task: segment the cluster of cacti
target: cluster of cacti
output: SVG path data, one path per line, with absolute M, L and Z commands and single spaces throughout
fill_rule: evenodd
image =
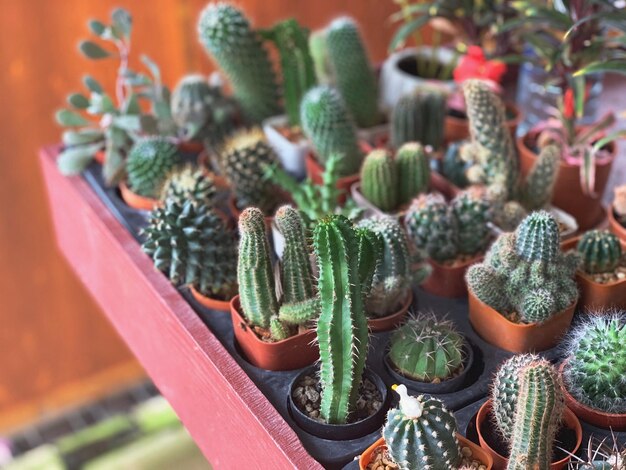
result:
M 395 331 L 391 337 L 388 358 L 393 366 L 405 377 L 423 382 L 443 381 L 451 378 L 463 369 L 464 351 L 464 340 L 462 335 L 457 332 L 452 322 L 438 319 L 431 315 L 422 315 L 409 319 L 406 324 Z
M 173 283 L 191 285 L 203 295 L 227 300 L 237 293 L 237 277 L 233 261 L 237 251 L 237 242 L 235 233 L 227 228 L 223 220 L 207 205 L 199 201 L 195 203 L 190 200 L 182 202 L 171 199 L 166 201 L 164 206 L 151 212 L 149 224 L 144 233 L 146 240 L 143 244 L 143 250 L 153 258 L 156 268 L 165 273 Z
M 423 251 L 432 259 L 438 262 L 442 262 L 452 260 L 461 255 L 474 255 L 483 251 L 487 246 L 491 238 L 490 232 L 487 224 L 491 216 L 491 209 L 489 203 L 479 192 L 471 191 L 464 191 L 458 195 L 448 204 L 441 194 L 435 193 L 422 195 L 413 200 L 405 216 L 405 223 L 410 237 L 417 248 Z
M 577 245 L 577 251 L 582 255 L 582 270 L 587 273 L 592 274 L 612 272 L 620 263 L 622 255 L 622 249 L 620 241 L 618 237 L 612 233 L 606 230 L 590 230 L 583 234 Z
M 383 436 L 391 459 L 403 470 L 445 470 L 456 469 L 461 462 L 462 458 L 461 450 L 456 436 L 457 426 L 453 413 L 447 410 L 443 402 L 435 398 L 425 397 L 421 395 L 416 397 L 409 396 L 405 385 L 401 385 L 392 387 L 400 395 L 399 408 L 388 410 L 387 419 L 383 429 Z
M 257 32 L 252 29 L 248 20 L 242 12 L 230 4 L 218 2 L 208 4 L 201 15 L 198 24 L 198 30 L 200 41 L 228 77 L 235 97 L 239 103 L 245 116 L 252 122 L 258 123 L 267 118 L 277 115 L 281 112 L 279 87 L 267 52 Z
M 235 100 L 224 95 L 220 86 L 211 86 L 204 76 L 197 74 L 184 76 L 177 84 L 172 93 L 171 100 L 172 116 L 178 127 L 183 141 L 194 141 L 205 142 L 214 147 L 220 145 L 227 136 L 232 133 L 239 123 L 239 109 Z
M 202 170 L 189 164 L 174 168 L 165 178 L 158 192 L 160 201 L 173 200 L 182 205 L 186 200 L 190 200 L 194 202 L 212 206 L 216 193 L 216 189 L 213 179 Z
M 618 221 L 624 226 L 626 226 L 626 184 L 616 187 L 614 191 L 614 197 L 613 206 L 614 214 Z
M 316 156 L 320 164 L 325 165 L 333 155 L 339 156 L 338 168 L 339 175 L 344 176 L 354 174 L 359 170 L 363 157 L 363 153 L 359 146 L 355 124 L 341 96 L 336 89 L 326 86 L 318 86 L 308 91 L 302 100 L 300 109 L 302 130 L 311 142 L 316 152 Z
M 129 153 L 126 166 L 127 180 L 129 188 L 138 195 L 151 198 L 157 198 L 159 195 L 159 189 L 170 172 L 180 162 L 180 157 L 176 145 L 167 138 L 158 136 L 151 136 L 139 139 L 133 146 Z
M 387 150 L 377 149 L 370 152 L 365 158 L 361 167 L 361 191 L 364 197 L 382 211 L 390 212 L 414 198 L 417 194 L 427 191 L 430 181 L 430 169 L 429 158 L 421 144 L 414 142 L 403 144 L 397 152 L 394 158 Z
M 626 412 L 626 349 L 626 311 L 612 314 L 598 314 L 592 315 L 573 330 L 567 346 L 568 357 L 563 370 L 564 381 L 570 394 L 577 400 L 587 406 L 608 413 L 622 414 Z
M 557 223 L 549 213 L 541 211 L 533 213 L 524 219 L 514 233 L 506 233 L 500 236 L 488 251 L 484 262 L 471 266 L 467 273 L 466 278 L 470 290 L 483 302 L 504 315 L 516 313 L 516 319 L 524 323 L 542 323 L 573 304 L 579 295 L 574 277 L 580 258 L 575 252 L 561 253 L 560 248 L 560 237 Z
M 407 142 L 419 142 L 425 146 L 430 146 L 435 150 L 442 147 L 444 138 L 444 124 L 447 106 L 447 96 L 443 91 L 430 87 L 422 87 L 402 97 L 394 107 L 392 113 L 390 121 L 392 145 L 396 148 Z

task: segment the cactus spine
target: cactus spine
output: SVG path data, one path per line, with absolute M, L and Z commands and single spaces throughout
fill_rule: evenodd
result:
M 136 142 L 130 151 L 127 161 L 126 168 L 129 188 L 134 192 L 141 196 L 153 198 L 158 197 L 158 190 L 170 171 L 177 165 L 180 159 L 176 145 L 171 142 L 166 138 L 158 136 L 142 137 Z
M 430 146 L 434 149 L 442 148 L 444 135 L 444 124 L 447 106 L 445 92 L 430 88 L 422 88 L 402 97 L 394 107 L 391 118 L 391 137 L 392 145 L 397 148 L 408 142 L 419 142 L 425 146 Z
M 397 168 L 399 188 L 398 203 L 401 205 L 408 203 L 416 196 L 427 191 L 430 183 L 430 163 L 429 158 L 422 145 L 416 142 L 409 142 L 401 146 L 397 151 L 395 158 Z
M 542 148 L 537 160 L 527 177 L 524 185 L 521 190 L 521 200 L 525 208 L 530 211 L 542 209 L 550 203 L 560 166 L 561 154 L 559 147 L 555 145 L 549 145 Z
M 582 255 L 583 261 L 582 267 L 585 272 L 591 274 L 612 272 L 620 263 L 622 255 L 622 248 L 618 237 L 612 233 L 606 230 L 592 230 L 585 233 L 579 241 L 577 245 L 577 251 Z
M 389 212 L 395 209 L 398 204 L 398 175 L 397 168 L 392 156 L 387 151 L 381 149 L 371 151 L 366 157 L 361 168 L 361 189 L 364 196 L 373 204 L 383 211 Z

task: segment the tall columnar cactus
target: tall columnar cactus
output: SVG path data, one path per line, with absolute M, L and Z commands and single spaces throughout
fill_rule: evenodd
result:
M 359 32 L 358 27 L 352 18 L 343 17 L 334 20 L 328 27 L 326 31 L 326 43 L 329 61 L 331 65 L 336 84 L 358 126 L 362 128 L 368 128 L 380 123 L 381 119 L 381 114 L 378 108 L 378 86 L 375 74 L 368 58 L 366 49 Z
M 563 373 L 565 383 L 570 394 L 580 402 L 592 408 L 608 413 L 622 414 L 626 412 L 626 350 L 624 346 L 626 342 L 626 312 L 622 311 L 614 314 L 600 314 L 592 315 L 573 330 L 567 345 L 568 358 Z
M 462 370 L 463 366 L 464 353 L 463 349 L 464 343 L 462 335 L 457 332 L 452 322 L 441 320 L 429 315 L 419 315 L 418 317 L 409 319 L 405 325 L 395 331 L 390 340 L 390 346 L 388 357 L 395 368 L 403 375 L 412 379 L 424 382 L 443 381 L 449 379 Z
M 228 77 L 233 88 L 234 95 L 240 104 L 246 117 L 253 122 L 258 123 L 269 117 L 280 114 L 280 92 L 270 60 L 258 34 L 252 29 L 248 20 L 242 12 L 230 4 L 222 2 L 215 2 L 208 5 L 201 14 L 198 24 L 198 30 L 200 41 L 208 52 L 215 60 Z
M 398 199 L 398 204 L 402 205 L 408 203 L 418 194 L 427 192 L 430 181 L 430 160 L 422 145 L 416 142 L 409 142 L 401 146 L 397 151 L 395 158 L 398 176 L 398 186 L 399 190 Z
M 166 138 L 157 136 L 139 138 L 130 151 L 128 157 L 126 167 L 129 188 L 137 194 L 146 197 L 154 198 L 158 197 L 158 190 L 170 171 L 178 164 L 180 159 L 176 145 Z
M 165 273 L 174 284 L 182 283 L 194 286 L 203 295 L 229 300 L 237 291 L 237 277 L 233 260 L 236 255 L 237 243 L 235 234 L 227 228 L 221 218 L 210 210 L 209 206 L 189 200 L 181 203 L 170 198 L 163 207 L 155 209 L 151 214 L 148 227 L 144 231 L 146 239 L 142 247 L 145 252 L 153 258 L 156 268 Z
M 542 148 L 537 160 L 527 177 L 525 182 L 521 189 L 521 200 L 525 208 L 532 211 L 542 209 L 550 203 L 560 166 L 561 154 L 559 147 L 555 145 L 549 145 Z
M 303 98 L 301 105 L 301 122 L 303 131 L 312 143 L 320 163 L 324 165 L 334 155 L 340 156 L 338 167 L 339 174 L 343 176 L 354 174 L 359 170 L 362 161 L 363 155 L 358 143 L 356 128 L 353 120 L 349 113 L 341 96 L 335 89 L 327 86 L 320 86 L 310 89 Z
M 364 252 L 359 260 L 357 234 L 348 220 L 341 216 L 329 216 L 319 221 L 314 232 L 314 248 L 319 269 L 318 288 L 321 306 L 321 312 L 317 326 L 317 335 L 320 352 L 320 382 L 322 386 L 320 414 L 327 423 L 345 423 L 350 412 L 355 406 L 367 355 L 368 345 L 368 331 L 361 277 L 368 273 L 361 273 L 359 264 L 374 265 Z
M 462 459 L 459 443 L 456 437 L 457 427 L 454 416 L 440 400 L 421 396 L 415 397 L 409 396 L 405 385 L 394 386 L 395 391 L 400 395 L 399 408 L 390 410 L 387 414 L 387 420 L 383 429 L 383 436 L 391 459 L 401 468 L 407 470 L 448 470 L 457 468 Z
M 577 251 L 582 255 L 583 261 L 582 269 L 587 273 L 591 274 L 612 272 L 620 263 L 622 255 L 622 251 L 621 244 L 618 237 L 612 233 L 606 230 L 592 230 L 585 233 L 579 241 L 577 245 Z
M 361 168 L 361 192 L 370 202 L 383 211 L 390 212 L 394 210 L 398 204 L 398 173 L 396 163 L 390 153 L 383 149 L 372 150 L 366 157 Z
M 473 255 L 485 250 L 491 239 L 491 232 L 487 224 L 491 219 L 491 207 L 489 202 L 483 197 L 470 191 L 466 191 L 461 193 L 452 200 L 450 206 L 451 211 L 457 222 L 457 246 L 460 254 Z
M 188 164 L 181 167 L 177 167 L 167 175 L 158 192 L 160 201 L 175 200 L 181 205 L 187 200 L 212 206 L 214 202 L 216 193 L 216 188 L 212 178 L 208 176 L 200 169 Z
M 438 89 L 424 87 L 402 97 L 393 109 L 391 119 L 391 137 L 392 145 L 397 148 L 408 142 L 419 142 L 424 146 L 428 145 L 435 149 L 442 148 L 444 136 L 444 124 L 447 105 L 446 94 Z

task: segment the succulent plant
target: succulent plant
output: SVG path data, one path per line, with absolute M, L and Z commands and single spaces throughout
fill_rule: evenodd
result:
M 438 319 L 433 315 L 426 315 L 422 314 L 408 320 L 404 325 L 395 331 L 391 337 L 388 358 L 395 368 L 404 376 L 411 379 L 423 382 L 443 381 L 451 378 L 463 369 L 464 351 L 464 340 L 462 335 L 457 332 L 452 322 Z
M 252 29 L 248 20 L 240 10 L 225 2 L 212 2 L 202 11 L 198 24 L 198 30 L 200 41 L 227 76 L 232 86 L 235 97 L 240 104 L 245 116 L 254 123 L 258 123 L 267 118 L 277 115 L 281 112 L 279 87 L 267 52 L 258 34 Z
M 237 242 L 235 233 L 227 228 L 222 219 L 211 210 L 209 206 L 200 202 L 194 203 L 190 200 L 181 202 L 169 198 L 163 207 L 157 208 L 151 212 L 149 223 L 144 232 L 146 239 L 142 247 L 145 252 L 153 258 L 156 268 L 165 273 L 173 283 L 193 285 L 202 295 L 228 300 L 237 293 L 237 277 L 233 260 L 236 255 Z
M 424 148 L 420 143 L 414 142 L 407 142 L 398 148 L 395 156 L 395 160 L 397 168 L 399 192 L 398 197 L 398 204 L 402 205 L 408 203 L 418 194 L 427 192 L 430 182 L 430 162 L 429 157 Z
M 300 109 L 302 129 L 305 134 L 311 141 L 316 152 L 316 156 L 321 164 L 325 165 L 333 154 L 340 158 L 337 167 L 340 177 L 356 173 L 359 169 L 362 161 L 363 155 L 358 143 L 355 124 L 340 94 L 333 88 L 326 86 L 318 86 L 308 91 L 302 100 Z
M 545 208 L 551 201 L 557 176 L 560 168 L 561 154 L 559 147 L 555 145 L 547 145 L 541 149 L 537 160 L 526 178 L 525 182 L 521 189 L 521 195 L 520 199 L 526 209 L 531 211 Z
M 442 148 L 444 137 L 444 126 L 447 104 L 447 98 L 445 93 L 432 87 L 422 87 L 402 97 L 393 108 L 391 119 L 391 141 L 395 149 L 408 142 L 418 142 L 425 146 L 430 146 L 434 149 Z
M 361 190 L 364 197 L 381 210 L 387 212 L 393 211 L 398 206 L 398 172 L 396 164 L 392 156 L 387 150 L 381 149 L 377 149 L 370 152 L 365 158 L 360 171 L 361 175 Z
M 180 159 L 176 145 L 166 138 L 158 136 L 143 137 L 135 143 L 129 153 L 126 166 L 127 175 L 129 188 L 137 194 L 145 197 L 156 198 L 160 188 L 170 171 L 178 164 Z
M 577 245 L 577 251 L 582 255 L 582 268 L 584 272 L 591 274 L 612 272 L 620 263 L 622 255 L 622 250 L 620 241 L 618 237 L 612 233 L 606 230 L 590 230 L 583 234 Z
M 457 425 L 453 414 L 447 410 L 443 402 L 435 398 L 429 398 L 421 395 L 417 397 L 409 396 L 405 385 L 394 386 L 395 391 L 400 395 L 399 408 L 388 410 L 386 422 L 383 429 L 383 436 L 391 459 L 401 468 L 407 470 L 448 470 L 457 468 L 462 459 L 459 443 L 456 437 Z
M 175 167 L 164 179 L 158 191 L 160 201 L 174 200 L 181 204 L 188 200 L 206 205 L 210 207 L 214 204 L 216 189 L 212 178 L 204 173 L 201 169 L 195 167 L 187 163 L 186 165 Z
M 568 357 L 563 370 L 564 381 L 569 392 L 574 398 L 588 407 L 608 413 L 622 414 L 626 412 L 626 351 L 624 347 L 626 339 L 626 312 L 621 311 L 611 314 L 592 314 L 572 330 L 566 348 Z

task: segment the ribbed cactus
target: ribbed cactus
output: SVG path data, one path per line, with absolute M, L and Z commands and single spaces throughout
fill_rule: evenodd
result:
M 524 206 L 528 210 L 538 210 L 544 208 L 550 203 L 560 166 L 561 156 L 561 152 L 559 147 L 555 145 L 549 145 L 541 149 L 537 160 L 528 175 L 524 184 L 521 189 L 521 200 Z
M 158 197 L 158 190 L 169 172 L 178 164 L 180 159 L 176 145 L 164 137 L 154 136 L 139 138 L 130 151 L 127 160 L 126 169 L 129 188 L 137 194 L 146 197 L 154 198 Z
M 167 175 L 158 192 L 160 201 L 174 200 L 181 204 L 188 200 L 210 206 L 213 205 L 216 193 L 216 188 L 212 178 L 208 176 L 200 169 L 188 164 L 177 167 Z
M 606 230 L 592 230 L 583 234 L 577 245 L 577 250 L 582 256 L 582 269 L 587 273 L 591 274 L 612 272 L 620 263 L 622 255 L 622 250 L 620 241 L 618 237 L 612 233 Z
M 523 221 L 516 230 L 516 251 L 521 258 L 529 262 L 537 260 L 546 263 L 554 263 L 560 250 L 560 234 L 557 222 L 552 215 L 544 211 L 529 214 Z
M 336 424 L 345 423 L 356 402 L 367 355 L 368 345 L 368 330 L 364 302 L 364 295 L 361 283 L 361 276 L 368 273 L 361 273 L 359 263 L 373 265 L 364 252 L 359 261 L 357 234 L 348 220 L 341 216 L 329 216 L 319 221 L 314 232 L 314 248 L 318 265 L 318 289 L 321 306 L 321 312 L 317 325 L 317 335 L 320 352 L 320 382 L 322 387 L 320 413 L 325 422 Z
M 398 176 L 398 186 L 399 190 L 398 199 L 398 204 L 402 205 L 408 203 L 418 194 L 427 192 L 430 182 L 430 160 L 422 145 L 416 142 L 408 142 L 398 148 L 395 158 Z
M 383 429 L 383 436 L 391 459 L 403 470 L 448 470 L 457 468 L 462 459 L 459 443 L 456 437 L 457 425 L 453 414 L 447 410 L 443 402 L 435 398 L 428 398 L 421 395 L 417 397 L 409 396 L 405 385 L 394 386 L 395 391 L 400 395 L 399 408 L 388 410 L 387 419 Z
M 444 124 L 447 106 L 446 94 L 438 89 L 422 87 L 417 89 L 413 92 L 402 97 L 393 109 L 391 117 L 391 141 L 395 149 L 408 142 L 418 142 L 425 146 L 430 146 L 435 150 L 442 147 L 444 136 Z
M 626 350 L 624 346 L 626 342 L 626 312 L 622 311 L 614 314 L 598 314 L 592 315 L 573 330 L 567 345 L 568 358 L 563 373 L 565 383 L 570 394 L 580 402 L 592 408 L 609 413 L 621 414 L 626 413 Z
M 381 210 L 385 212 L 391 212 L 398 206 L 398 173 L 396 163 L 391 155 L 387 150 L 381 149 L 377 149 L 369 153 L 364 160 L 361 169 L 361 191 L 364 197 Z
M 327 86 L 318 86 L 308 91 L 302 100 L 300 111 L 302 130 L 311 141 L 319 161 L 323 166 L 334 155 L 339 156 L 338 169 L 340 175 L 344 176 L 354 174 L 359 170 L 363 157 L 362 151 L 359 147 L 355 125 L 340 94 L 334 89 Z
M 338 88 L 358 126 L 362 128 L 368 128 L 380 123 L 382 116 L 378 108 L 378 84 L 373 68 L 369 61 L 366 49 L 359 32 L 358 27 L 352 18 L 342 17 L 334 20 L 326 29 L 326 44 L 329 61 L 332 69 L 335 83 Z
M 456 330 L 452 322 L 437 319 L 434 315 L 421 315 L 410 319 L 391 336 L 388 357 L 393 366 L 403 375 L 408 378 L 424 382 L 443 381 L 449 379 L 462 370 L 464 354 L 463 348 L 464 342 L 463 337 Z
M 474 192 L 470 191 L 464 191 L 455 197 L 450 204 L 450 210 L 456 221 L 457 231 L 457 245 L 459 254 L 473 255 L 485 250 L 491 239 L 491 232 L 487 224 L 491 219 L 491 207 L 489 202 L 485 198 Z
M 229 300 L 237 291 L 237 277 L 233 260 L 236 255 L 237 243 L 235 234 L 227 228 L 221 218 L 210 210 L 209 206 L 202 203 L 194 203 L 190 200 L 180 203 L 175 200 L 168 200 L 163 207 L 157 208 L 151 213 L 149 223 L 144 232 L 146 240 L 141 248 L 153 258 L 156 268 L 165 273 L 174 284 L 191 284 L 203 295 Z
M 273 69 L 267 53 L 257 33 L 252 29 L 248 20 L 242 12 L 228 3 L 216 2 L 208 5 L 201 14 L 198 24 L 198 30 L 200 41 L 208 52 L 215 60 L 228 77 L 233 89 L 235 97 L 239 102 L 246 117 L 253 122 L 258 123 L 269 117 L 280 114 L 281 110 L 279 89 Z

